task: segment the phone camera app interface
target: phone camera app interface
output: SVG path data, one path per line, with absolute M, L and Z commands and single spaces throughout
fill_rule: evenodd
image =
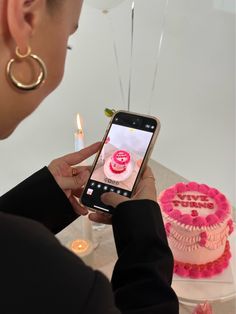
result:
M 131 196 L 132 190 L 135 183 L 156 127 L 156 122 L 146 118 L 136 117 L 130 120 L 130 117 L 127 121 L 118 117 L 115 117 L 109 131 L 93 172 L 86 188 L 86 198 L 90 199 L 89 204 L 94 199 L 99 200 L 101 195 L 106 192 L 114 192 L 129 197 Z M 108 211 L 104 207 L 94 206 L 93 207 Z
M 93 173 L 91 180 L 114 186 L 115 188 L 125 190 L 131 192 L 135 182 L 144 157 L 152 137 L 152 133 L 137 129 L 113 124 L 107 137 Z

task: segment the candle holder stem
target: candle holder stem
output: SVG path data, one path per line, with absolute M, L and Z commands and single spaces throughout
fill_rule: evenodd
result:
M 86 216 L 80 216 L 79 221 L 80 228 L 79 226 L 80 234 L 80 238 L 85 239 L 83 240 L 88 240 L 92 243 L 93 249 L 95 249 L 97 248 L 99 243 L 96 241 L 95 240 L 93 234 L 93 222 L 89 220 L 88 215 Z
M 81 227 L 81 237 L 84 237 L 82 238 L 87 239 L 91 241 L 92 243 L 93 241 L 92 227 L 92 223 L 89 219 L 88 216 L 82 216 L 80 217 Z

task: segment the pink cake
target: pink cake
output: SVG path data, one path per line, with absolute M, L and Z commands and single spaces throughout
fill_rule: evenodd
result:
M 203 184 L 199 184 L 194 181 L 189 183 L 178 183 L 162 192 L 159 198 L 159 202 L 162 212 L 169 244 L 175 259 L 174 272 L 180 276 L 195 278 L 207 278 L 222 272 L 228 266 L 231 255 L 228 237 L 233 231 L 233 222 L 231 216 L 231 207 L 225 196 L 216 189 Z
M 110 171 L 111 169 L 112 173 L 117 174 L 123 173 L 126 169 L 128 164 L 130 163 L 130 159 L 131 159 L 130 155 L 127 151 L 121 150 L 117 150 L 113 155 L 111 159 L 110 166 Z

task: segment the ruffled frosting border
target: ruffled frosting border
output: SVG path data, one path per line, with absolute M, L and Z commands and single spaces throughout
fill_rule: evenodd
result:
M 230 246 L 229 241 L 226 241 L 225 249 L 223 254 L 222 255 L 222 256 L 215 260 L 215 261 L 204 264 L 192 264 L 175 261 L 174 262 L 174 273 L 182 277 L 188 277 L 194 279 L 205 278 L 209 278 L 221 273 L 224 269 L 228 267 L 230 258 L 231 258 Z

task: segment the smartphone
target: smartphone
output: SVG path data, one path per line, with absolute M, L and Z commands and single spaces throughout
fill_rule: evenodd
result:
M 92 210 L 105 212 L 111 214 L 114 208 L 106 205 L 101 202 L 101 195 L 106 192 L 114 192 L 130 198 L 134 192 L 152 151 L 155 142 L 160 129 L 160 121 L 155 117 L 122 111 L 118 111 L 113 117 L 109 124 L 102 142 L 101 148 L 96 157 L 92 169 L 91 174 L 80 199 L 81 203 Z

